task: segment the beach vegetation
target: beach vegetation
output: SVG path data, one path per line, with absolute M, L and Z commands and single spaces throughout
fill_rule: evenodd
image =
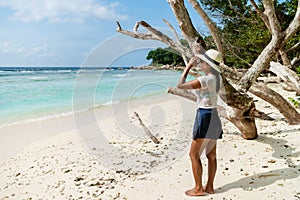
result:
M 180 65 L 184 65 L 184 62 L 182 56 L 170 48 L 169 47 L 167 48 L 158 48 L 149 52 L 146 58 L 148 60 L 152 60 L 151 65 L 155 66 L 168 65 L 174 65 L 172 66 Z

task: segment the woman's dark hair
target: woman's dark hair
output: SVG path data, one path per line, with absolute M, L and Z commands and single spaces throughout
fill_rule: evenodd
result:
M 218 93 L 220 89 L 220 76 L 219 72 L 212 67 L 211 68 L 211 73 L 215 76 L 217 80 L 216 87 L 216 92 Z

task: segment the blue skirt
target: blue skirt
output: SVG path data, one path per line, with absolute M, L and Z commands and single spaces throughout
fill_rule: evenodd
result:
M 217 108 L 209 109 L 198 108 L 194 124 L 193 133 L 193 139 L 201 138 L 214 139 L 221 139 L 223 133 L 221 121 L 218 115 Z

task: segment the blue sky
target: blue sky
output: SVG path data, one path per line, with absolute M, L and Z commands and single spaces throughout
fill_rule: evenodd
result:
M 116 45 L 110 45 L 110 41 L 119 40 L 115 38 L 121 37 L 116 31 L 116 20 L 120 21 L 123 29 L 131 30 L 137 21 L 144 20 L 153 26 L 160 29 L 168 28 L 161 20 L 166 19 L 177 28 L 178 25 L 167 0 L 118 0 L 114 1 L 108 0 L 7 0 L 0 0 L 0 23 L 1 27 L 0 36 L 0 66 L 79 66 L 98 48 L 105 48 L 104 52 L 107 54 L 114 52 L 119 48 L 125 48 L 120 42 Z M 140 43 L 128 38 L 126 45 L 131 44 L 131 50 L 126 52 L 118 52 L 120 58 L 109 62 L 121 65 L 135 65 L 146 64 L 145 55 L 152 47 L 149 41 L 139 46 L 135 47 L 135 43 Z M 194 10 L 190 9 L 192 18 L 196 20 L 195 26 L 198 28 L 202 26 L 201 18 L 196 15 Z M 158 43 L 153 43 L 153 48 L 159 45 Z M 120 41 L 125 41 L 123 37 Z M 101 60 L 102 55 L 99 55 Z

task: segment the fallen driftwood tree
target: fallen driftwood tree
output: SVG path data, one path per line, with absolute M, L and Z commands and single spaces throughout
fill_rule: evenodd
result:
M 258 78 L 262 73 L 268 69 L 275 56 L 280 56 L 284 63 L 288 63 L 285 46 L 290 40 L 300 29 L 300 0 L 298 2 L 294 17 L 290 22 L 286 28 L 283 28 L 276 16 L 276 11 L 273 0 L 262 0 L 262 8 L 256 5 L 256 2 L 251 0 L 253 8 L 265 25 L 272 36 L 268 44 L 262 51 L 255 61 L 249 65 L 249 69 L 243 73 L 241 73 L 234 69 L 222 65 L 222 77 L 225 90 L 226 102 L 228 106 L 225 110 L 227 118 L 230 121 L 239 129 L 245 139 L 254 139 L 258 136 L 255 121 L 256 117 L 268 119 L 266 115 L 256 109 L 254 99 L 248 95 L 251 93 L 263 99 L 277 108 L 284 116 L 289 124 L 300 124 L 300 113 L 284 98 L 277 92 L 268 87 L 266 83 L 258 82 Z M 121 25 L 117 21 L 117 32 L 139 39 L 146 40 L 159 40 L 175 50 L 181 54 L 186 64 L 193 55 L 191 48 L 183 46 L 180 42 L 176 33 L 176 40 L 174 40 L 144 21 L 136 22 L 133 32 L 122 29 Z M 167 0 L 177 20 L 180 29 L 183 36 L 191 47 L 192 47 L 196 37 L 205 51 L 206 47 L 205 41 L 197 31 L 193 25 L 185 4 L 185 0 Z M 222 53 L 225 58 L 224 51 L 226 41 L 223 41 L 221 31 L 213 20 L 204 11 L 198 1 L 193 0 L 188 1 L 203 20 L 208 28 L 215 43 L 216 48 Z M 139 26 L 143 26 L 149 32 L 138 32 Z M 165 19 L 164 21 L 171 29 L 175 33 L 174 29 Z

